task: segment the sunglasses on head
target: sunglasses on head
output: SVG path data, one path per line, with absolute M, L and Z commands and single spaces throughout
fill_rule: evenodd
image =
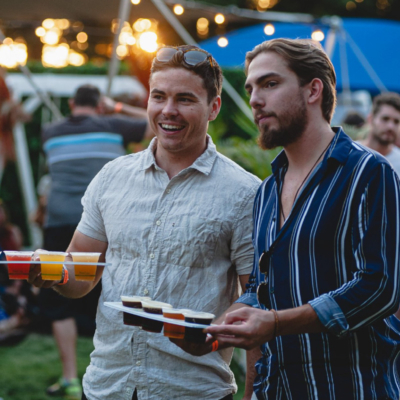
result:
M 183 59 L 186 64 L 190 66 L 195 66 L 207 60 L 208 60 L 213 71 L 216 85 L 217 85 L 217 78 L 211 54 L 201 49 L 183 49 L 179 47 L 172 47 L 166 46 L 161 48 L 157 51 L 156 56 L 157 61 L 162 62 L 168 62 L 179 52 L 183 52 Z
M 264 304 L 267 309 L 271 309 L 271 305 L 269 295 L 269 286 L 266 280 L 269 270 L 270 257 L 271 257 L 270 251 L 264 251 L 261 255 L 259 259 L 259 268 L 260 272 L 264 274 L 265 278 L 264 282 L 260 283 L 257 288 L 257 298 L 260 304 Z
M 201 49 L 182 49 L 179 47 L 170 47 L 166 46 L 161 48 L 157 51 L 156 58 L 159 62 L 167 62 L 171 60 L 176 53 L 181 52 L 183 53 L 183 56 L 185 63 L 191 66 L 194 66 L 203 62 L 208 59 L 212 68 L 214 67 L 211 54 Z

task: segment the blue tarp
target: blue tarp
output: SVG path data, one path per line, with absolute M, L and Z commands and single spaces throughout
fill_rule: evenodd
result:
M 356 44 L 386 88 L 391 91 L 400 92 L 400 23 L 388 20 L 343 18 L 343 28 Z M 289 23 L 277 23 L 273 23 L 275 30 L 274 35 L 268 36 L 264 33 L 265 24 L 261 24 L 236 30 L 225 35 L 229 43 L 227 47 L 222 48 L 217 45 L 218 36 L 205 41 L 199 45 L 211 53 L 222 67 L 243 67 L 246 52 L 252 49 L 258 44 L 266 40 L 277 38 L 310 38 L 312 32 L 316 29 L 322 30 L 326 36 L 329 28 L 323 26 Z M 367 72 L 347 40 L 346 45 L 346 51 L 350 85 L 352 91 L 365 89 L 372 93 L 378 93 L 379 89 Z M 340 56 L 339 39 L 337 39 L 332 57 L 332 61 L 335 67 L 338 83 L 336 88 L 340 91 L 342 87 L 342 68 Z M 320 43 L 325 46 L 325 40 Z

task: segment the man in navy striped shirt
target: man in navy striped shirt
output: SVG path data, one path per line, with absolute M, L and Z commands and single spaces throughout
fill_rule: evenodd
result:
M 255 249 L 255 264 L 245 293 L 237 302 L 242 307 L 227 314 L 223 325 L 208 327 L 208 332 L 218 339 L 220 347 L 233 346 L 249 349 L 261 346 L 262 357 L 256 364 L 257 374 L 254 389 L 258 399 L 399 399 L 400 384 L 394 362 L 400 351 L 400 331 L 397 320 L 392 314 L 397 310 L 399 302 L 399 239 L 400 197 L 399 178 L 385 159 L 352 141 L 340 128 L 332 130 L 330 123 L 336 100 L 335 90 L 336 78 L 333 66 L 318 44 L 306 40 L 277 39 L 262 43 L 246 55 L 246 87 L 256 123 L 260 131 L 259 145 L 267 149 L 283 145 L 283 150 L 273 162 L 273 174 L 262 183 L 255 200 L 253 241 Z

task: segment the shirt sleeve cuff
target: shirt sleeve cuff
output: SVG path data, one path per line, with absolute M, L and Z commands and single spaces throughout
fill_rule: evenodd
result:
M 257 297 L 256 293 L 244 293 L 243 295 L 238 298 L 235 302 L 235 303 L 239 303 L 248 305 L 254 308 L 260 308 L 257 298 Z
M 345 316 L 336 301 L 331 297 L 327 294 L 324 294 L 319 297 L 309 302 L 309 303 L 316 313 L 319 319 L 323 325 L 327 328 L 328 332 L 334 335 L 339 338 L 346 336 L 349 330 L 349 326 Z

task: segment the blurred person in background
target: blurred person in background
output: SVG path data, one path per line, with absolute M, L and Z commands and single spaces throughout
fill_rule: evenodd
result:
M 107 97 L 102 97 L 98 88 L 90 85 L 84 85 L 78 88 L 73 98 L 69 100 L 71 115 L 63 120 L 53 123 L 45 128 L 42 133 L 43 149 L 46 155 L 51 182 L 48 194 L 43 200 L 45 209 L 43 226 L 44 234 L 43 248 L 50 251 L 63 251 L 67 249 L 82 213 L 81 199 L 90 181 L 107 162 L 126 154 L 126 146 L 131 142 L 137 142 L 154 137 L 148 124 L 146 110 L 115 101 Z M 59 351 L 62 364 L 62 378 L 47 389 L 47 394 L 53 396 L 67 396 L 70 400 L 81 399 L 81 385 L 77 376 L 76 353 L 77 328 L 76 319 L 77 314 L 87 314 L 87 319 L 91 319 L 94 331 L 94 318 L 101 287 L 100 283 L 89 295 L 82 299 L 76 300 L 68 299 L 49 289 L 41 289 L 39 297 L 41 310 L 44 317 L 51 321 L 53 334 Z
M 374 97 L 372 111 L 368 118 L 369 130 L 366 139 L 360 141 L 360 143 L 376 151 L 385 157 L 390 163 L 400 177 L 400 149 L 396 146 L 396 142 L 400 139 L 400 95 L 396 93 L 385 93 Z
M 35 306 L 34 293 L 31 286 L 25 281 L 21 280 L 9 280 L 7 266 L 4 264 L 0 266 L 0 345 L 6 345 L 15 344 L 25 337 L 26 333 L 26 328 L 31 320 L 31 311 Z M 19 228 L 10 222 L 6 208 L 0 198 L 0 251 L 5 250 L 20 250 L 23 242 L 23 236 Z

